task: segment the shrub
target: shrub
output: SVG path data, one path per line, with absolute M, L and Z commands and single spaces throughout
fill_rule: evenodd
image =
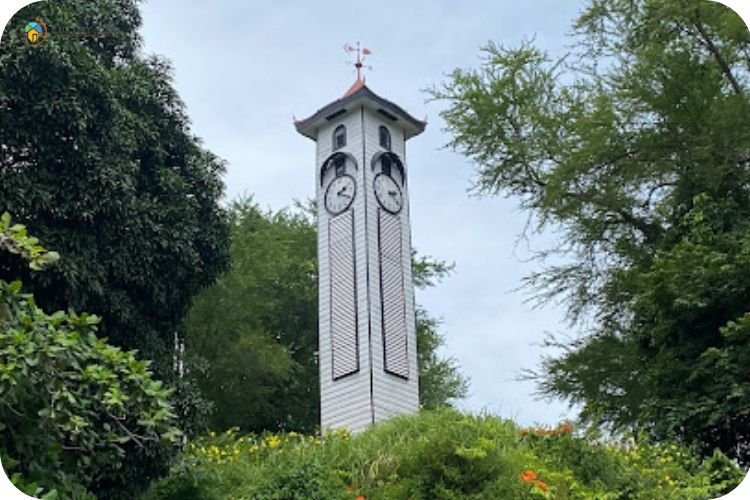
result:
M 138 360 L 133 351 L 125 352 L 96 337 L 96 326 L 100 319 L 92 314 L 59 311 L 49 315 L 37 307 L 31 295 L 22 293 L 20 281 L 8 283 L 0 279 L 0 455 L 15 484 L 28 493 L 36 495 L 57 493 L 66 498 L 87 498 L 91 491 L 114 498 L 132 498 L 137 487 L 166 468 L 171 447 L 165 443 L 175 442 L 181 433 L 173 424 L 172 409 L 168 399 L 170 392 L 151 376 L 148 361 Z M 0 247 L 25 257 L 36 270 L 55 260 L 19 225 L 12 226 L 6 213 L 0 220 Z M 145 474 L 137 468 L 145 466 L 151 469 Z
M 660 498 L 705 499 L 717 497 L 735 487 L 743 477 L 742 471 L 721 454 L 702 460 L 689 450 L 676 444 L 654 444 L 634 439 L 624 442 L 604 443 L 588 437 L 575 435 L 571 425 L 564 424 L 555 429 L 520 429 L 512 422 L 489 416 L 471 416 L 448 409 L 392 419 L 353 436 L 344 431 L 329 432 L 321 436 L 304 436 L 294 433 L 238 436 L 234 431 L 202 437 L 188 444 L 168 478 L 154 485 L 146 496 L 147 500 L 221 499 L 225 498 L 266 499 L 326 498 L 331 499 L 518 499 L 550 498 L 561 499 L 649 499 Z

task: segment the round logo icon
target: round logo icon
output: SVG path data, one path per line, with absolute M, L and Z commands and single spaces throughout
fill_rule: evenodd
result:
M 48 30 L 46 25 L 40 17 L 36 17 L 35 20 L 28 22 L 23 29 L 22 37 L 29 46 L 40 46 L 44 44 L 48 35 Z

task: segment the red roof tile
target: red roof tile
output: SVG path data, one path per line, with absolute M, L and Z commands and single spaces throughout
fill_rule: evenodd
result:
M 360 79 L 357 79 L 351 87 L 347 91 L 342 97 L 343 98 L 347 97 L 355 93 L 359 90 L 365 86 L 364 81 Z

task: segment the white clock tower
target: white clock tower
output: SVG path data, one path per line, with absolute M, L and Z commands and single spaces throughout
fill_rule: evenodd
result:
M 405 157 L 405 141 L 423 132 L 426 123 L 414 118 L 400 107 L 373 93 L 359 77 L 353 86 L 339 99 L 325 106 L 308 118 L 294 123 L 298 132 L 316 142 L 317 148 L 315 176 L 318 220 L 319 303 L 319 351 L 322 429 L 344 427 L 355 432 L 395 415 L 418 412 L 419 405 L 415 307 L 411 267 L 411 252 L 408 195 L 408 174 Z

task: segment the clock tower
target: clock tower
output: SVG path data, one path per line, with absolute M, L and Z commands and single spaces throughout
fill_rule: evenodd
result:
M 419 408 L 415 305 L 412 279 L 407 167 L 405 157 L 406 141 L 424 131 L 426 123 L 414 118 L 400 107 L 374 93 L 359 78 L 340 99 L 325 106 L 308 118 L 294 123 L 298 132 L 315 141 L 317 147 L 315 177 L 318 222 L 319 304 L 319 352 L 322 429 L 344 427 L 355 432 L 394 415 L 417 412 Z

